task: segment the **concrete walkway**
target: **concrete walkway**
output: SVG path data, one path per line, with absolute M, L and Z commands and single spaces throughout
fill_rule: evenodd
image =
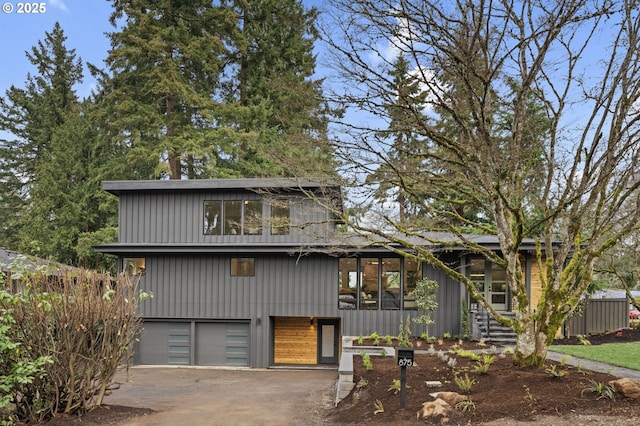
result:
M 640 381 L 640 371 L 616 366 L 600 362 L 579 358 L 564 354 L 551 351 L 548 351 L 547 358 L 557 362 L 563 362 L 569 365 L 580 367 L 582 369 L 610 374 L 620 378 L 626 378 Z

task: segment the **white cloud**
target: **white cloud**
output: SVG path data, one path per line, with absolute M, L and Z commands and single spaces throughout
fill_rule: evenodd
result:
M 69 10 L 63 0 L 49 0 L 49 3 L 51 6 L 61 10 L 65 12 L 69 12 Z

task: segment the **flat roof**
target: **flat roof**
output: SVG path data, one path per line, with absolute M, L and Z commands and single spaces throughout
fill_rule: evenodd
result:
M 331 180 L 292 178 L 232 178 L 228 179 L 204 179 L 182 180 L 136 180 L 102 181 L 102 188 L 106 191 L 115 194 L 125 191 L 133 191 L 200 190 L 245 189 L 307 189 L 328 188 L 339 190 L 341 185 Z

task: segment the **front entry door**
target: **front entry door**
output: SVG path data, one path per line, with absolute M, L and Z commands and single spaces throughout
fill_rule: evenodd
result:
M 500 311 L 505 311 L 508 309 L 507 302 L 507 289 L 506 272 L 500 268 L 483 259 L 473 258 L 469 261 L 470 273 L 470 277 L 478 290 L 495 310 Z
M 339 331 L 340 319 L 317 319 L 318 335 L 318 364 L 338 364 L 339 337 L 340 333 Z

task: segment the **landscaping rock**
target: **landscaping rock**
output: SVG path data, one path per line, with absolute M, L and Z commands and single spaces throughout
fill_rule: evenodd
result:
M 628 398 L 635 399 L 640 399 L 640 382 L 625 378 L 614 380 L 609 382 L 609 385 L 613 387 L 613 389 Z
M 441 399 L 437 399 L 430 402 L 423 403 L 422 409 L 418 411 L 416 415 L 417 419 L 424 419 L 433 420 L 440 417 L 440 423 L 447 423 L 449 414 L 453 408 L 445 401 Z
M 430 394 L 433 398 L 437 400 L 439 399 L 447 402 L 450 406 L 454 406 L 460 402 L 468 400 L 468 396 L 464 395 L 454 392 L 439 392 Z

